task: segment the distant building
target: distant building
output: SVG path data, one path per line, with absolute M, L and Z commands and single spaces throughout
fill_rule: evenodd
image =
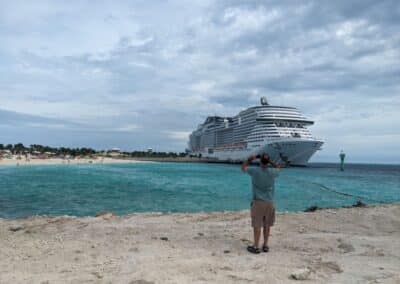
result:
M 41 153 L 38 151 L 32 151 L 31 156 L 32 159 L 36 159 L 40 157 Z
M 11 159 L 12 157 L 12 152 L 10 150 L 4 149 L 5 150 L 0 150 L 0 158 L 6 158 Z
M 121 150 L 118 148 L 112 148 L 112 149 L 107 151 L 107 155 L 113 157 L 119 157 L 121 154 Z
M 148 148 L 147 152 L 150 153 L 154 152 L 153 151 L 153 149 L 152 148 Z

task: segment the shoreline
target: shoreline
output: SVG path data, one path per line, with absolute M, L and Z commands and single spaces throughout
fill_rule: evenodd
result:
M 249 209 L 240 209 L 236 210 L 208 211 L 198 211 L 194 212 L 186 211 L 183 212 L 159 211 L 133 212 L 124 214 L 119 214 L 113 211 L 103 211 L 97 212 L 93 215 L 84 215 L 84 216 L 64 214 L 65 215 L 49 215 L 45 214 L 41 215 L 31 215 L 22 217 L 10 218 L 4 217 L 0 217 L 0 222 L 1 220 L 8 221 L 23 221 L 24 219 L 41 218 L 57 218 L 61 217 L 70 218 L 94 218 L 106 214 L 117 217 L 122 217 L 154 215 L 158 216 L 161 215 L 166 216 L 170 216 L 184 214 L 189 214 L 193 215 L 200 214 L 227 214 L 244 213 L 249 211 Z M 364 203 L 359 201 L 352 205 L 336 207 L 325 207 L 311 206 L 303 210 L 297 211 L 280 211 L 276 210 L 276 214 L 290 214 L 313 213 L 324 211 L 357 208 L 367 208 L 385 206 L 400 206 L 400 201 L 397 201 L 385 203 Z
M 54 158 L 49 158 L 47 159 L 32 159 L 28 161 L 24 159 L 19 160 L 17 159 L 0 159 L 0 166 L 23 166 L 46 165 L 65 165 L 72 164 L 70 165 L 87 164 L 105 164 L 126 163 L 149 163 L 152 161 L 144 161 L 133 159 L 128 160 L 124 159 L 110 158 L 102 158 L 92 159 L 86 158 L 76 159 L 72 159 L 66 160 L 68 159 Z
M 277 213 L 276 222 L 272 230 L 270 242 L 271 251 L 267 254 L 251 255 L 245 250 L 252 237 L 248 210 L 204 213 L 137 213 L 119 216 L 104 212 L 96 217 L 49 216 L 35 216 L 22 219 L 0 219 L 0 283 L 56 283 L 60 282 L 131 283 L 275 283 L 290 283 L 295 275 L 305 277 L 308 283 L 398 283 L 400 276 L 398 269 L 400 265 L 400 204 L 385 204 L 373 206 L 317 210 L 313 212 Z
M 213 160 L 215 159 L 181 157 L 171 158 L 165 158 L 149 157 L 145 158 L 141 157 L 127 158 L 122 157 L 118 158 L 105 157 L 103 158 L 92 158 L 70 159 L 69 164 L 94 164 L 125 163 L 150 163 L 154 162 L 167 163 L 190 163 L 213 164 L 236 165 L 240 164 L 240 162 L 232 162 Z M 33 165 L 53 165 L 68 164 L 68 160 L 59 158 L 35 159 L 31 159 L 29 162 L 24 159 L 19 160 L 14 158 L 12 159 L 4 158 L 0 160 L 0 166 L 17 166 L 18 163 L 20 166 Z M 332 162 L 311 162 L 306 166 L 288 166 L 291 168 L 317 168 L 321 165 L 327 165 L 331 167 L 338 166 L 340 163 Z M 396 166 L 394 167 L 400 166 L 400 164 L 392 163 L 368 163 L 348 162 L 347 165 L 352 166 Z

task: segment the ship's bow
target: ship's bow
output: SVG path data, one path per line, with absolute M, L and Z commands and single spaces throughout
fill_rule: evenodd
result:
M 266 152 L 270 155 L 271 159 L 277 162 L 291 165 L 296 166 L 306 166 L 309 160 L 314 154 L 318 150 L 320 150 L 322 145 L 323 145 L 323 141 L 319 140 L 313 140 L 289 139 L 287 140 L 282 140 L 269 143 L 262 148 L 259 152 Z

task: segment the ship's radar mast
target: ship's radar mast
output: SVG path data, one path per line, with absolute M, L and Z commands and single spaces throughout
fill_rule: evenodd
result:
M 266 106 L 264 105 L 269 105 L 266 97 L 264 96 L 263 98 L 262 96 L 260 100 L 261 104 L 261 105 Z

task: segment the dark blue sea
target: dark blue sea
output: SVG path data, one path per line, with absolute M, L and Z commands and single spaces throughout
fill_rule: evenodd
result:
M 110 211 L 120 214 L 139 212 L 189 212 L 235 210 L 248 209 L 251 197 L 250 178 L 241 172 L 240 165 L 181 163 L 138 163 L 134 164 L 90 164 L 84 165 L 6 166 L 0 167 L 0 218 L 17 218 L 35 215 L 63 215 L 92 216 L 101 211 Z M 336 164 L 312 164 L 305 168 L 284 168 L 276 182 L 275 199 L 278 211 L 301 211 L 311 206 L 326 207 L 350 206 L 359 200 L 365 203 L 389 203 L 400 202 L 400 165 L 383 165 L 347 164 L 345 171 L 341 172 Z

